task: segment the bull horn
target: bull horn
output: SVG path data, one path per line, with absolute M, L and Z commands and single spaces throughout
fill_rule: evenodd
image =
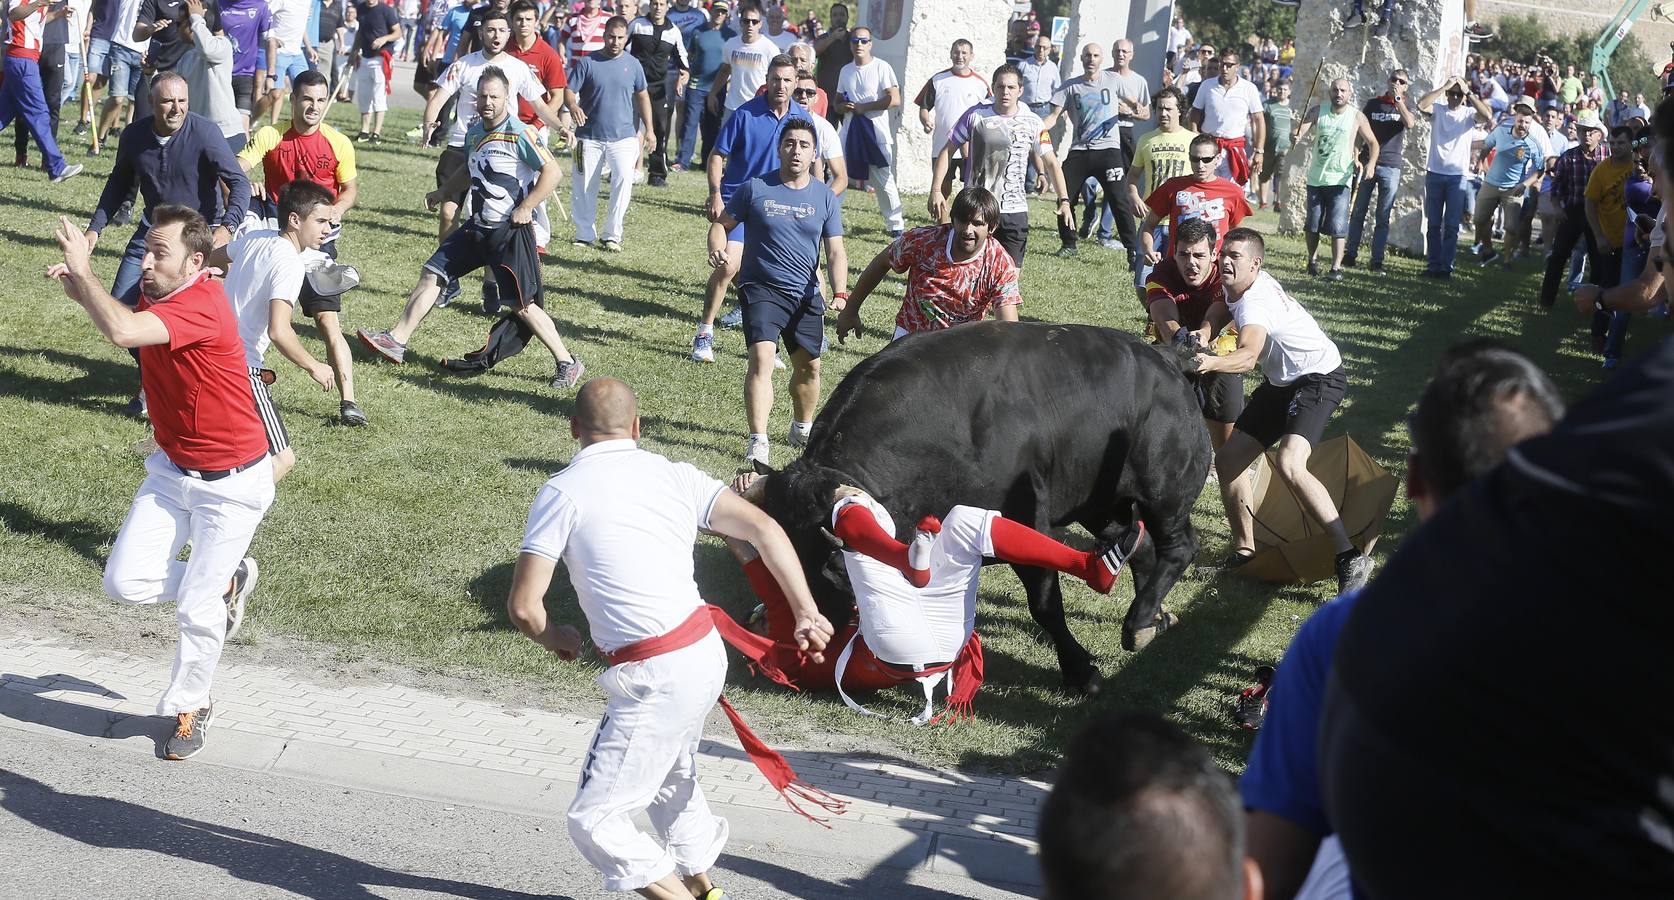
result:
M 832 531 L 822 526 L 820 529 L 822 536 L 836 549 L 840 550 L 845 549 L 846 545 L 844 541 L 833 533 Z

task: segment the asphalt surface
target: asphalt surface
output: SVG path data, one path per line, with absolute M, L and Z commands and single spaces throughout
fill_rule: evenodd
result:
M 0 898 L 149 898 L 214 897 L 408 898 L 463 897 L 509 900 L 528 897 L 591 898 L 632 896 L 603 891 L 597 873 L 577 855 L 558 808 L 550 818 L 416 799 L 189 761 L 173 764 L 110 745 L 103 739 L 0 728 Z M 712 874 L 733 900 L 753 898 L 1005 898 L 1022 896 L 954 876 L 868 865 L 851 861 L 733 845 Z

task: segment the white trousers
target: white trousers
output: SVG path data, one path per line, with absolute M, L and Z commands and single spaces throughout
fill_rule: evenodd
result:
M 356 72 L 354 86 L 354 97 L 358 109 L 362 114 L 386 112 L 388 108 L 388 95 L 386 91 L 386 82 L 381 63 L 376 57 L 362 60 Z
M 712 814 L 696 778 L 696 754 L 706 718 L 725 684 L 726 656 L 720 635 L 715 632 L 687 648 L 642 661 L 610 667 L 596 680 L 609 697 L 605 714 L 598 725 L 568 817 L 569 832 L 581 855 L 603 873 L 607 890 L 624 891 L 644 888 L 672 872 L 689 877 L 713 867 L 730 832 L 726 820 Z M 630 817 L 643 809 L 657 834 L 655 838 L 639 830 Z
M 115 600 L 129 604 L 175 603 L 180 638 L 170 683 L 157 706 L 159 716 L 194 711 L 206 705 L 224 641 L 227 612 L 222 597 L 275 494 L 270 457 L 244 471 L 216 481 L 206 481 L 183 474 L 160 450 L 146 459 L 147 472 L 113 547 L 104 572 L 104 590 Z M 175 559 L 188 541 L 193 549 L 185 563 Z
M 634 166 L 638 158 L 640 143 L 636 136 L 616 141 L 579 140 L 575 176 L 572 182 L 572 214 L 576 227 L 576 239 L 590 243 L 598 239 L 620 241 L 623 234 L 623 226 L 632 191 Z M 609 168 L 611 183 L 609 204 L 602 233 L 596 230 L 597 205 L 605 166 Z
M 874 190 L 880 212 L 885 222 L 887 231 L 893 232 L 905 230 L 905 223 L 901 197 L 893 170 L 894 164 L 892 142 L 885 133 L 881 142 L 882 151 L 889 161 L 885 166 L 874 166 L 869 169 L 868 183 Z M 840 140 L 846 141 L 848 122 L 846 118 Z

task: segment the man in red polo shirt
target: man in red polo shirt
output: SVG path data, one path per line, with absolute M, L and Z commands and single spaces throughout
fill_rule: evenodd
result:
M 505 47 L 505 52 L 525 63 L 546 89 L 545 103 L 556 112 L 562 125 L 569 125 L 569 111 L 562 107 L 563 91 L 568 82 L 563 59 L 553 47 L 541 38 L 539 30 L 539 7 L 531 0 L 517 0 L 508 9 L 513 40 Z M 536 130 L 542 145 L 546 144 L 548 137 L 546 127 L 530 103 L 519 96 L 517 100 L 519 119 Z
M 1166 255 L 1172 256 L 1174 252 L 1173 234 L 1184 219 L 1201 219 L 1213 226 L 1216 236 L 1215 249 L 1218 254 L 1221 238 L 1251 213 L 1243 188 L 1231 180 L 1215 175 L 1222 151 L 1213 135 L 1201 134 L 1189 144 L 1188 153 L 1192 174 L 1172 178 L 1160 185 L 1145 201 L 1149 211 L 1141 227 L 1140 249 L 1147 265 L 1156 266 L 1165 254 L 1154 246 L 1153 229 L 1166 218 L 1169 223 L 1170 243 Z
M 262 179 L 252 181 L 253 189 L 266 195 L 252 207 L 262 210 L 262 217 L 273 221 L 269 227 L 279 230 L 277 197 L 284 186 L 298 179 L 314 182 L 332 192 L 335 199 L 331 212 L 333 225 L 317 253 L 336 260 L 342 216 L 355 205 L 358 194 L 355 152 L 352 141 L 323 120 L 331 99 L 327 77 L 316 71 L 300 72 L 292 81 L 291 126 L 282 134 L 273 126 L 260 127 L 237 157 L 241 168 L 248 173 L 260 166 Z M 326 356 L 341 395 L 340 419 L 347 426 L 367 425 L 368 418 L 356 402 L 352 354 L 340 327 L 341 295 L 321 296 L 305 281 L 298 301 L 303 313 L 314 320 L 317 332 L 326 345 Z M 323 262 L 311 252 L 303 257 L 306 264 Z
M 46 271 L 86 311 L 99 331 L 119 348 L 139 350 L 142 380 L 158 450 L 146 460 L 147 474 L 114 543 L 104 573 L 104 590 L 121 603 L 175 602 L 180 641 L 170 683 L 157 705 L 158 714 L 176 717 L 175 728 L 164 747 L 167 759 L 186 759 L 201 750 L 212 713 L 211 686 L 227 632 L 236 630 L 259 573 L 254 559 L 243 556 L 275 493 L 267 437 L 257 414 L 235 315 L 221 286 L 203 266 L 213 246 L 210 228 L 197 210 L 167 203 L 152 210 L 137 307 L 128 309 L 106 291 L 90 269 L 90 244 L 80 228 L 63 216 L 56 237 L 65 259 Z M 176 559 L 188 541 L 192 548 L 186 562 Z

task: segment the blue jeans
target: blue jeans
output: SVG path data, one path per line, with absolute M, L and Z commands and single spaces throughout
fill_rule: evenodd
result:
M 142 275 L 142 266 L 145 253 L 145 239 L 150 227 L 142 222 L 138 227 L 123 252 L 112 288 L 113 297 L 131 307 L 138 303 L 137 289 Z
M 1098 238 L 1102 241 L 1111 240 L 1113 235 L 1114 217 L 1109 204 L 1101 202 L 1100 183 L 1097 179 L 1089 177 L 1084 184 L 1082 192 L 1083 213 L 1081 229 L 1090 232 L 1087 236 L 1091 236 L 1091 223 L 1096 216 L 1098 220 Z
M 1427 269 L 1432 272 L 1451 272 L 1454 266 L 1459 231 L 1467 201 L 1467 176 L 1427 172 L 1425 186 L 1426 245 Z
M 681 102 L 683 111 L 682 116 L 681 131 L 675 163 L 685 168 L 691 165 L 692 155 L 696 146 L 699 129 L 709 91 L 697 89 L 688 84 Z
M 1146 263 L 1143 254 L 1137 254 L 1135 269 L 1135 281 L 1136 291 L 1143 307 L 1148 307 L 1145 301 L 1145 283 L 1154 268 Z M 1160 223 L 1153 231 L 1153 247 L 1163 254 L 1167 254 L 1167 229 Z
M 1366 217 L 1370 209 L 1374 185 L 1378 196 L 1374 228 L 1372 233 L 1370 265 L 1374 267 L 1382 266 L 1389 232 L 1390 218 L 1401 173 L 1400 167 L 1377 166 L 1372 176 L 1362 181 L 1353 209 L 1344 260 L 1344 264 L 1352 264 L 1358 256 L 1358 250 L 1363 236 Z
M 1605 346 L 1603 355 L 1607 358 L 1620 358 L 1631 319 L 1631 313 L 1624 311 L 1614 311 L 1608 326 Z M 1648 248 L 1641 248 L 1636 242 L 1630 241 L 1623 250 L 1623 259 L 1619 284 L 1625 284 L 1638 278 L 1648 261 Z

